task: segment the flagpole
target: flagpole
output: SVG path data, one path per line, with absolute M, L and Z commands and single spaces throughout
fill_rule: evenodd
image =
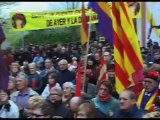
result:
M 141 32 L 142 32 L 142 47 L 146 47 L 146 2 L 142 2 L 142 20 L 141 27 L 143 28 Z
M 83 85 L 82 88 L 83 86 L 82 90 L 84 92 L 85 91 L 85 87 L 86 75 L 87 61 L 87 56 L 89 51 L 89 47 L 90 35 L 91 21 L 92 11 L 92 7 L 90 10 L 89 19 L 89 23 L 88 36 L 88 40 L 86 41 L 88 41 L 86 45 L 86 55 L 84 61 L 84 74 L 83 81 Z

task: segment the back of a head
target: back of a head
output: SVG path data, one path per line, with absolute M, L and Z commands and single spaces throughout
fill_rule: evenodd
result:
M 97 110 L 96 109 L 93 104 L 89 103 L 83 103 L 79 106 L 78 111 L 78 115 L 80 111 L 86 112 L 85 113 L 87 118 L 97 118 L 98 116 Z
M 82 102 L 83 104 L 84 99 L 81 97 L 75 96 L 71 98 L 70 102 L 73 103 L 75 103 L 79 106 Z
M 46 100 L 42 97 L 43 96 L 35 95 L 29 98 L 29 107 L 32 108 L 38 104 L 40 104 L 44 102 Z
M 75 96 L 71 98 L 70 103 L 70 109 L 75 112 L 76 112 L 80 104 L 82 104 L 84 100 L 82 97 Z
M 33 109 L 32 107 L 33 110 L 38 109 L 40 109 L 43 115 L 48 116 L 50 118 L 52 118 L 54 113 L 54 110 L 52 106 L 49 102 L 45 101 L 42 101 L 38 104 L 34 105 Z

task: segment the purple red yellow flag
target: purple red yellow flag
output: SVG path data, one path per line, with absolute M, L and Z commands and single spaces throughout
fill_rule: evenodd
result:
M 8 71 L 7 67 L 3 58 L 3 54 L 1 49 L 0 52 L 0 89 L 5 89 L 5 91 L 8 87 L 8 83 L 9 79 L 8 74 L 9 76 Z M 5 36 L 3 31 L 2 24 L 0 24 L 0 47 L 1 45 L 5 40 Z
M 98 14 L 98 18 L 99 22 L 98 25 L 99 29 L 99 33 L 104 36 L 111 45 L 113 45 L 114 40 L 113 39 L 113 34 L 112 19 L 112 14 L 111 14 L 112 12 L 109 2 L 89 2 L 89 3 L 88 7 L 91 8 L 92 8 L 92 10 Z

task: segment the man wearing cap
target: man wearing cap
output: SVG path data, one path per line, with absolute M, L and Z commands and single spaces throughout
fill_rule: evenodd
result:
M 160 96 L 160 93 L 158 87 L 159 83 L 158 79 L 159 75 L 159 73 L 155 71 L 149 71 L 145 73 L 145 78 L 143 82 L 143 87 L 144 87 L 140 94 L 139 95 L 137 100 L 137 104 L 142 108 L 145 109 L 145 110 L 150 112 L 153 111 L 153 108 L 156 96 Z

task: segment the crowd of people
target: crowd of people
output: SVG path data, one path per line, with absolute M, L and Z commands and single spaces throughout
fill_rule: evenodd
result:
M 96 41 L 91 41 L 87 55 L 80 43 L 61 44 L 41 46 L 35 45 L 31 45 L 15 50 L 8 50 L 4 51 L 4 57 L 8 71 L 9 77 L 8 90 L 0 89 L 0 118 L 153 118 L 160 117 L 160 89 L 159 85 L 160 77 L 159 73 L 160 71 L 160 60 L 159 45 L 155 42 L 149 42 L 146 48 L 141 47 L 141 51 L 144 63 L 143 73 L 144 77 L 142 81 L 134 86 L 126 89 L 122 93 L 117 93 L 115 85 L 115 78 L 114 55 L 113 46 L 106 42 Z M 108 79 L 104 80 L 97 80 L 100 74 L 101 58 L 104 57 L 107 62 L 107 69 Z M 76 96 L 77 73 L 78 65 L 79 63 L 82 69 L 81 75 L 82 79 L 82 87 L 81 96 Z

